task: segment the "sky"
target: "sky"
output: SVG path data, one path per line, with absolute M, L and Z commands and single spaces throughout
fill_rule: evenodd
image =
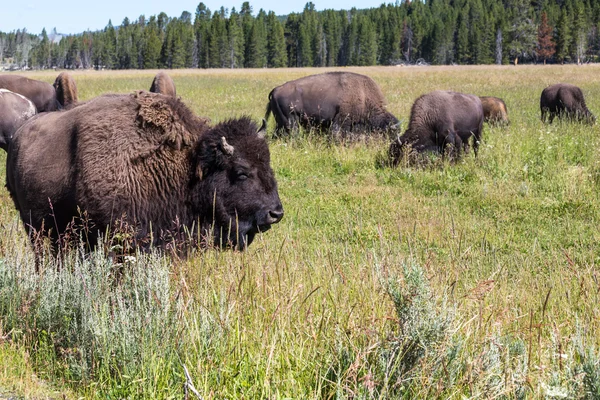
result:
M 139 1 L 117 0 L 78 0 L 58 1 L 46 0 L 41 1 L 33 0 L 3 0 L 0 9 L 0 32 L 8 32 L 25 28 L 31 33 L 39 34 L 45 26 L 48 33 L 56 26 L 57 32 L 66 34 L 79 33 L 89 29 L 93 31 L 103 29 L 110 19 L 114 25 L 120 25 L 125 17 L 135 21 L 142 14 L 147 17 L 164 12 L 171 17 L 179 17 L 183 11 L 189 11 L 193 16 L 200 0 L 167 0 L 157 1 L 153 0 Z M 254 16 L 261 8 L 267 11 L 273 11 L 278 15 L 284 15 L 294 12 L 301 12 L 308 1 L 272 0 L 249 0 Z M 312 0 L 317 10 L 330 9 L 350 9 L 354 7 L 361 9 L 379 7 L 382 3 L 395 2 L 391 0 Z M 223 6 L 229 10 L 234 7 L 239 11 L 244 0 L 203 0 L 207 7 L 213 12 Z

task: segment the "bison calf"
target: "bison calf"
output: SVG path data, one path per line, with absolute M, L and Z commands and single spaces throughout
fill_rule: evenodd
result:
M 447 91 L 435 91 L 418 97 L 412 107 L 409 125 L 405 133 L 391 144 L 389 150 L 389 156 L 393 165 L 397 166 L 405 151 L 413 150 L 419 153 L 430 151 L 435 151 L 443 153 L 450 147 L 451 156 L 459 156 L 462 149 L 467 147 L 470 139 L 473 138 L 473 147 L 476 155 L 481 137 L 483 122 L 483 110 L 481 102 L 477 96 Z
M 549 86 L 543 90 L 540 98 L 541 118 L 544 123 L 552 123 L 555 117 L 564 118 L 570 120 L 594 124 L 596 120 L 595 116 L 587 108 L 583 94 L 580 88 L 570 84 L 561 83 Z
M 169 96 L 176 97 L 176 90 L 174 82 L 170 76 L 164 71 L 159 71 L 156 75 L 152 83 L 150 88 L 150 92 L 158 93 Z
M 492 125 L 508 125 L 509 123 L 507 108 L 505 102 L 501 99 L 497 97 L 488 96 L 484 96 L 480 98 L 482 104 L 484 116 L 484 121 Z
M 280 132 L 284 131 L 288 133 L 299 126 L 306 128 L 331 129 L 337 132 L 350 132 L 360 130 L 377 130 L 381 131 L 397 129 L 399 124 L 397 118 L 385 109 L 385 99 L 378 85 L 370 77 L 350 72 L 329 72 L 321 74 L 313 75 L 288 82 L 273 89 L 270 93 L 265 116 L 266 120 L 272 112 L 276 122 L 276 130 Z

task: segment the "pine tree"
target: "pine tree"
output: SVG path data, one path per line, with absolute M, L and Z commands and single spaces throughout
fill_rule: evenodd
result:
M 209 49 L 210 23 L 211 13 L 204 3 L 200 2 L 197 8 L 194 23 L 194 27 L 195 41 L 197 50 L 196 51 L 198 62 L 198 67 L 203 68 L 208 68 L 210 65 L 209 57 L 210 53 Z
M 274 12 L 270 11 L 267 17 L 267 66 L 270 67 L 278 68 L 287 66 L 287 57 L 284 32 L 282 24 L 277 18 Z
M 229 53 L 228 58 L 230 68 L 243 68 L 244 64 L 244 42 L 243 29 L 242 29 L 240 17 L 235 8 L 233 8 L 230 15 L 227 25 L 228 37 L 228 49 Z
M 156 17 L 152 16 L 149 21 L 144 31 L 145 43 L 143 51 L 143 68 L 150 69 L 154 69 L 158 68 L 161 49 L 161 43 L 159 35 L 159 31 Z
M 563 8 L 557 24 L 556 37 L 555 41 L 556 45 L 556 56 L 559 61 L 563 63 L 568 59 L 569 55 L 569 50 L 571 39 L 570 24 L 570 20 L 567 14 L 566 9 Z
M 48 36 L 45 28 L 43 28 L 41 35 L 41 40 L 39 44 L 36 52 L 37 54 L 36 59 L 37 57 L 37 66 L 43 69 L 50 67 L 49 62 L 50 64 L 50 45 Z M 1 57 L 0 60 L 1 63 Z
M 254 22 L 250 31 L 248 50 L 247 66 L 251 68 L 263 68 L 267 66 L 267 51 L 266 28 L 266 13 L 261 8 Z
M 556 47 L 552 37 L 553 28 L 549 25 L 546 12 L 542 12 L 540 24 L 538 28 L 538 43 L 537 52 L 538 56 L 542 59 L 545 65 L 548 59 L 552 58 L 556 51 L 555 47 Z
M 104 33 L 104 53 L 102 58 L 105 66 L 110 69 L 113 69 L 118 67 L 116 48 L 116 35 L 115 30 L 110 19 Z
M 510 35 L 509 52 L 516 66 L 519 58 L 527 58 L 533 55 L 537 44 L 537 35 L 535 26 L 530 16 L 529 4 L 529 0 L 511 0 L 510 4 L 513 14 L 509 31 Z

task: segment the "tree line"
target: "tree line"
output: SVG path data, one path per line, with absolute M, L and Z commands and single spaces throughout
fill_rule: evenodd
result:
M 54 68 L 141 69 L 168 68 L 257 68 L 390 65 L 402 63 L 463 64 L 501 64 L 524 62 L 596 62 L 600 54 L 600 1 L 586 0 L 404 0 L 393 4 L 382 4 L 379 8 L 317 11 L 313 2 L 307 3 L 302 12 L 279 16 L 261 9 L 254 15 L 250 2 L 244 2 L 239 10 L 221 8 L 212 12 L 203 2 L 198 5 L 194 15 L 186 11 L 179 17 L 170 17 L 163 13 L 147 18 L 142 15 L 134 21 L 125 18 L 119 26 L 113 26 L 111 20 L 103 30 L 67 35 L 56 41 L 44 29 L 40 35 L 29 34 L 25 29 L 7 33 L 0 32 L 0 63 L 18 68 Z

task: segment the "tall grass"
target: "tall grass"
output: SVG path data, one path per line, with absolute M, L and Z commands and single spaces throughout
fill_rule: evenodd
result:
M 598 161 L 599 127 L 562 123 L 543 125 L 539 119 L 539 93 L 548 84 L 566 80 L 582 87 L 591 111 L 600 114 L 600 89 L 597 66 L 381 68 L 351 69 L 374 77 L 388 99 L 390 112 L 407 121 L 413 99 L 433 89 L 449 89 L 504 98 L 512 124 L 505 128 L 486 127 L 478 158 L 468 155 L 452 166 L 434 157 L 429 166 L 389 169 L 376 161 L 389 145 L 382 137 L 363 143 L 338 144 L 309 133 L 271 140 L 272 162 L 286 214 L 282 222 L 256 240 L 245 253 L 203 250 L 183 261 L 154 254 L 140 255 L 120 266 L 100 254 L 73 254 L 67 269 L 46 268 L 43 274 L 34 274 L 32 256 L 7 194 L 3 193 L 0 220 L 5 233 L 0 237 L 0 320 L 12 352 L 28 353 L 27 364 L 43 379 L 90 398 L 181 398 L 184 393 L 184 364 L 196 389 L 206 398 L 598 398 L 600 356 L 598 266 L 600 165 Z M 197 112 L 216 121 L 242 113 L 262 118 L 269 90 L 284 81 L 321 70 L 249 71 L 172 71 L 179 95 Z M 87 72 L 74 74 L 83 100 L 107 91 L 125 92 L 149 87 L 154 72 Z M 34 76 L 51 82 L 55 74 L 43 73 Z M 0 389 L 18 379 L 7 376 Z

